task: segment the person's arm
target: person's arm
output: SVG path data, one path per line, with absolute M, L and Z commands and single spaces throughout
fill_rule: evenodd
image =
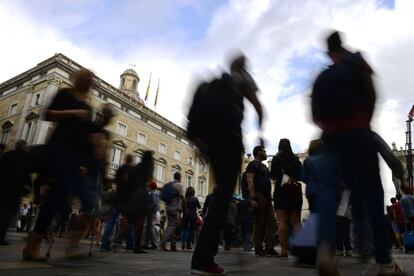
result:
M 200 209 L 201 207 L 200 203 L 198 199 L 199 198 L 196 198 L 197 202 L 197 209 Z
M 251 205 L 253 208 L 257 208 L 258 206 L 256 199 L 256 197 L 254 185 L 254 173 L 250 172 L 248 172 L 247 175 L 247 180 L 249 192 L 249 194 Z
M 90 116 L 88 111 L 83 109 L 62 110 L 56 110 L 50 109 L 46 111 L 45 120 L 48 121 L 54 122 L 58 122 L 73 118 L 79 118 L 83 120 L 88 120 Z
M 258 116 L 258 124 L 260 129 L 262 129 L 263 113 L 262 105 L 261 104 L 258 98 L 256 93 L 253 91 L 248 91 L 245 96 L 251 103 L 255 109 Z

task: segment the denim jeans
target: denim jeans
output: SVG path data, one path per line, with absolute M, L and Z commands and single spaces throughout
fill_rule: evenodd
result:
M 335 247 L 335 237 L 336 205 L 341 181 L 351 189 L 351 201 L 354 221 L 358 237 L 364 237 L 364 232 L 366 228 L 362 222 L 369 221 L 372 229 L 375 247 L 375 254 L 376 262 L 380 264 L 391 263 L 391 255 L 389 249 L 389 239 L 386 233 L 386 223 L 384 213 L 384 194 L 379 171 L 378 149 L 373 137 L 373 132 L 369 129 L 353 129 L 345 132 L 332 134 L 324 138 L 326 150 L 332 159 L 331 166 L 331 170 L 338 172 L 337 177 L 332 177 L 330 182 L 325 184 L 325 188 L 317 195 L 317 208 L 320 212 L 318 243 L 324 242 L 328 244 L 334 253 Z M 363 238 L 360 243 L 363 248 Z

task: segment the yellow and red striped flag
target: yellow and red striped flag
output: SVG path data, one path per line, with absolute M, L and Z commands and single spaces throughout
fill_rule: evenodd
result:
M 146 91 L 146 93 L 144 101 L 147 101 L 149 94 L 150 85 L 151 81 L 152 73 L 151 71 L 149 80 L 148 85 Z
M 158 84 L 156 92 L 156 95 L 154 103 L 154 107 L 156 107 L 157 104 L 159 91 L 160 79 L 158 79 Z

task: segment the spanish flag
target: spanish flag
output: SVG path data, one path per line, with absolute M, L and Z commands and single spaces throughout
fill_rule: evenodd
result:
M 151 81 L 152 73 L 151 71 L 149 80 L 148 85 L 146 91 L 145 99 L 143 100 L 147 101 L 149 94 L 150 85 Z
M 160 83 L 160 79 L 158 79 L 158 84 L 156 92 L 155 102 L 154 103 L 154 107 L 156 107 L 158 98 L 159 88 Z

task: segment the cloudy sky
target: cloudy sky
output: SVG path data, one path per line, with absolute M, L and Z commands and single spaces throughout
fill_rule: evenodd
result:
M 414 1 L 410 0 L 291 0 L 150 0 L 121 0 L 117 1 L 93 0 L 36 0 L 32 1 L 0 0 L 0 35 L 2 39 L 0 46 L 0 83 L 34 66 L 39 62 L 60 52 L 84 66 L 93 69 L 99 77 L 118 87 L 120 74 L 132 63 L 140 78 L 139 91 L 143 97 L 151 71 L 154 80 L 161 79 L 160 92 L 157 112 L 184 127 L 189 97 L 195 79 L 210 77 L 226 68 L 226 58 L 231 50 L 240 49 L 251 59 L 250 68 L 261 90 L 259 98 L 263 101 L 266 111 L 265 135 L 270 153 L 274 153 L 280 138 L 289 137 L 296 152 L 306 151 L 309 140 L 318 136 L 319 132 L 309 118 L 309 91 L 316 74 L 328 64 L 323 39 L 331 29 L 338 29 L 347 35 L 343 39 L 352 49 L 361 50 L 375 70 L 379 98 L 373 126 L 390 145 L 394 140 L 399 147 L 405 144 L 405 118 L 413 103 L 410 93 L 414 86 L 414 50 Z M 257 140 L 256 116 L 248 106 L 244 125 L 246 151 L 250 150 Z M 148 107 L 153 108 L 156 85 L 153 81 Z

